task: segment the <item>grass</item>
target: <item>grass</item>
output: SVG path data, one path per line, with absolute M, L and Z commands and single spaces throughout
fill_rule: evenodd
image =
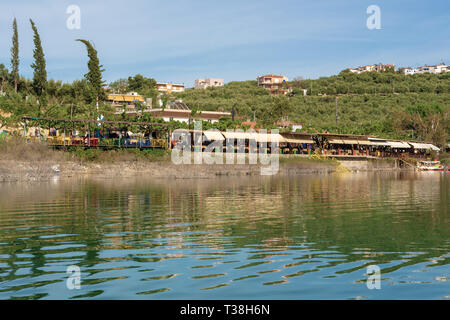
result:
M 12 138 L 0 140 L 0 160 L 36 161 L 74 161 L 102 163 L 146 161 L 150 162 L 165 161 L 170 161 L 170 153 L 165 150 L 159 149 L 150 149 L 146 150 L 132 149 L 105 150 L 99 149 L 86 149 L 82 147 L 70 147 L 67 152 L 50 148 L 46 145 L 41 143 L 25 143 L 22 138 L 18 138 L 12 137 Z
M 313 164 L 313 163 L 334 164 L 338 165 L 338 161 L 336 159 L 325 157 L 310 157 L 291 155 L 280 155 L 279 162 L 282 163 L 309 163 Z
M 56 151 L 49 148 L 45 145 L 40 143 L 25 143 L 22 138 L 16 137 L 12 137 L 8 139 L 0 139 L 0 160 L 7 160 L 30 161 L 47 161 L 51 160 L 58 161 L 62 161 L 67 159 L 67 155 L 60 151 Z
M 166 150 L 160 149 L 146 149 L 142 150 L 136 149 L 117 149 L 113 150 L 91 149 L 86 149 L 78 147 L 70 147 L 69 152 L 73 157 L 82 161 L 89 161 L 101 163 L 124 162 L 132 162 L 143 161 L 154 162 L 170 160 L 170 154 Z

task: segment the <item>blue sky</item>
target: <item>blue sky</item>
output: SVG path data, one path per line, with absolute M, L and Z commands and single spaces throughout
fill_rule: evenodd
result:
M 194 78 L 219 77 L 228 81 L 254 79 L 261 74 L 276 73 L 294 77 L 315 78 L 335 74 L 348 67 L 377 63 L 394 63 L 398 66 L 411 66 L 439 63 L 441 59 L 450 64 L 450 1 L 446 0 L 317 0 L 313 1 L 299 0 L 270 1 L 262 0 L 174 0 L 168 1 L 130 0 L 126 1 L 64 0 L 1 0 L 0 5 L 0 62 L 9 66 L 13 16 L 18 19 L 21 64 L 20 73 L 27 77 L 32 77 L 32 32 L 28 19 L 32 18 L 38 27 L 47 61 L 48 78 L 70 81 L 82 78 L 87 69 L 87 55 L 82 44 L 73 40 L 80 38 L 92 41 L 99 53 L 99 58 L 105 69 L 104 78 L 108 82 L 139 73 L 163 82 L 185 83 L 187 87 L 193 86 Z M 369 5 L 378 5 L 381 10 L 381 30 L 370 30 L 365 26 L 368 15 L 365 11 Z M 81 8 L 81 30 L 70 30 L 66 27 L 67 7 L 73 4 Z

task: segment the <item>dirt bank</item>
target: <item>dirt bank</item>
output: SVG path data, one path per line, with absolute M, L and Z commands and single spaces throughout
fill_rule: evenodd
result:
M 98 177 L 125 177 L 142 176 L 158 178 L 180 179 L 203 178 L 212 178 L 222 176 L 250 176 L 261 175 L 261 165 L 238 164 L 228 165 L 209 165 L 205 164 L 197 165 L 176 165 L 169 161 L 150 162 L 141 161 L 105 163 L 95 162 L 84 162 L 65 160 L 60 161 L 51 160 L 29 161 L 0 160 L 0 181 L 37 181 L 53 179 L 56 175 L 63 179 L 81 175 L 86 175 Z M 292 176 L 306 174 L 327 174 L 335 172 L 400 170 L 396 165 L 395 161 L 389 160 L 347 161 L 325 161 L 305 159 L 280 161 L 277 175 Z

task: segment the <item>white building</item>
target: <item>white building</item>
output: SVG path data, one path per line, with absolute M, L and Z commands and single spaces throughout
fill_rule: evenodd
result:
M 418 70 L 416 68 L 406 67 L 408 68 L 403 68 L 401 69 L 402 73 L 406 75 L 410 75 L 418 73 Z
M 195 86 L 194 84 L 195 89 L 205 89 L 212 86 L 215 87 L 220 87 L 224 86 L 224 79 L 216 78 L 209 78 L 207 79 L 196 79 L 195 82 Z
M 417 68 L 417 73 L 425 73 L 438 74 L 450 71 L 449 67 L 443 63 L 436 65 L 429 65 L 421 66 Z

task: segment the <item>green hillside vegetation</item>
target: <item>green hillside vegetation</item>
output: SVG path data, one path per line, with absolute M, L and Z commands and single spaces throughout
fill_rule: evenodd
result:
M 266 127 L 274 127 L 275 122 L 282 119 L 303 123 L 305 131 L 312 131 L 372 135 L 391 138 L 433 141 L 441 146 L 447 141 L 450 131 L 449 117 L 450 113 L 450 73 L 436 75 L 432 74 L 405 75 L 394 72 L 368 72 L 357 75 L 344 70 L 339 75 L 311 80 L 295 80 L 286 85 L 292 88 L 292 93 L 287 96 L 270 96 L 267 90 L 257 87 L 256 81 L 231 82 L 222 87 L 211 87 L 201 90 L 192 89 L 173 95 L 172 99 L 182 99 L 189 107 L 204 110 L 230 111 L 234 108 L 236 116 L 243 120 L 252 120 L 255 115 L 259 125 Z M 336 101 L 337 99 L 338 119 L 336 126 Z M 307 89 L 307 96 L 303 96 L 303 89 Z

